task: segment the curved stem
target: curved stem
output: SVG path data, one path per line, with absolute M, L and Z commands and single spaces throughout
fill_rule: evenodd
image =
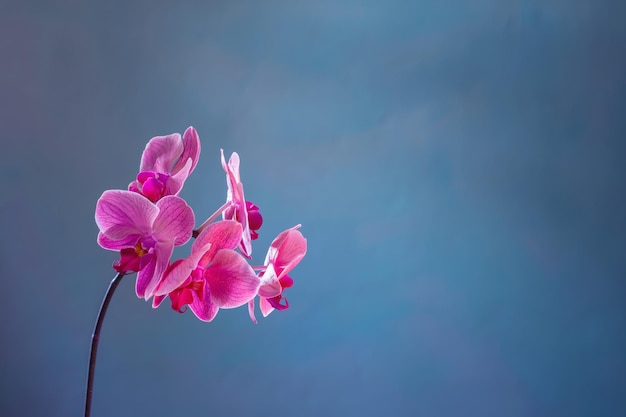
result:
M 192 236 L 195 238 L 211 223 L 218 217 L 222 214 L 223 211 L 227 209 L 234 204 L 229 200 L 214 212 L 202 225 L 195 230 L 193 231 Z
M 91 410 L 91 403 L 93 391 L 93 384 L 95 369 L 98 344 L 102 325 L 109 304 L 113 294 L 120 282 L 124 274 L 119 272 L 111 281 L 108 288 L 99 310 L 91 341 L 89 366 L 85 402 L 85 408 L 84 417 L 89 417 Z

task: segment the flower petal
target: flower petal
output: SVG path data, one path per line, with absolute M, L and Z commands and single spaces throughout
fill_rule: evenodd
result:
M 217 251 L 221 249 L 234 249 L 240 243 L 242 230 L 241 226 L 237 221 L 223 220 L 208 225 L 200 234 L 193 243 L 192 248 L 192 253 L 202 251 L 203 255 L 198 264 L 202 266 L 208 265 Z M 206 250 L 207 244 L 211 244 L 210 249 Z
M 193 211 L 186 203 L 183 199 L 175 196 L 165 196 L 155 204 L 160 210 L 154 221 L 153 228 L 154 232 L 153 235 L 156 240 L 164 242 L 172 241 L 175 246 L 179 246 L 187 242 L 191 237 L 195 221 Z
M 192 293 L 193 298 L 193 302 L 188 305 L 192 311 L 200 320 L 204 321 L 209 322 L 213 320 L 217 314 L 219 310 L 218 306 L 214 304 L 211 298 L 211 291 L 209 287 L 205 285 L 202 299 L 198 298 L 196 291 Z
M 280 281 L 275 281 L 268 284 L 263 285 L 259 287 L 258 294 L 259 296 L 269 298 L 274 297 L 281 294 L 282 290 L 282 288 L 279 282 Z
M 145 147 L 140 164 L 140 172 L 145 171 L 153 171 L 163 173 L 170 173 L 174 164 L 179 158 L 183 152 L 183 144 L 179 133 L 174 133 L 166 136 L 157 136 L 152 138 Z
M 95 219 L 100 231 L 109 238 L 113 240 L 121 240 L 125 239 L 131 235 L 151 235 L 152 224 L 160 211 L 153 203 L 143 196 L 134 192 L 123 190 L 106 190 L 96 203 Z
M 274 309 L 274 308 L 266 298 L 260 297 L 259 306 L 263 317 L 267 317 Z
M 166 297 L 165 295 L 160 295 L 162 296 L 156 295 L 153 297 L 152 306 L 154 308 L 155 308 L 159 307 L 162 302 Z
M 156 258 L 153 254 L 148 254 L 143 257 L 150 257 L 148 262 L 144 265 L 142 267 L 138 273 L 136 282 L 135 286 L 137 296 L 143 299 L 146 293 L 146 288 L 150 285 L 154 275 L 157 263 Z
M 176 163 L 171 172 L 175 174 L 187 164 L 189 159 L 192 162 L 187 174 L 188 175 L 194 170 L 199 158 L 201 147 L 199 137 L 196 129 L 190 126 L 185 131 L 182 138 L 183 147 L 183 151 L 179 159 Z
M 154 292 L 169 264 L 173 251 L 174 245 L 170 242 L 156 242 L 154 248 L 142 258 L 147 257 L 151 257 L 145 266 L 142 261 L 142 269 L 138 272 L 136 286 L 136 290 L 138 297 L 143 298 L 147 300 L 154 295 Z
M 307 240 L 303 236 L 301 232 L 297 230 L 301 225 L 297 225 L 292 228 L 285 230 L 278 235 L 271 244 L 266 257 L 265 264 L 271 263 L 273 264 L 279 279 L 291 271 L 301 260 L 305 256 L 307 249 Z
M 227 165 L 224 156 L 223 149 L 220 149 L 221 155 L 221 160 L 222 166 L 227 175 L 227 179 L 229 183 L 233 184 L 237 184 L 240 180 L 239 168 L 240 164 L 240 160 L 239 155 L 235 152 L 232 153 Z
M 242 226 L 242 237 L 239 248 L 243 255 L 250 259 L 252 251 L 251 238 L 251 234 L 248 222 L 248 218 L 247 207 L 244 194 L 243 184 L 241 183 L 239 170 L 240 164 L 239 155 L 233 151 L 227 165 L 224 156 L 223 148 L 221 151 L 221 163 L 223 168 L 226 173 L 228 190 L 227 193 L 227 201 L 233 201 L 233 209 L 225 210 L 222 214 L 224 220 L 237 220 Z
M 252 252 L 251 234 L 250 229 L 248 222 L 248 215 L 246 203 L 244 196 L 243 186 L 242 182 L 237 185 L 239 191 L 237 195 L 240 195 L 241 202 L 238 206 L 239 214 L 239 221 L 241 224 L 243 229 L 241 242 L 239 247 L 243 255 L 250 259 Z
M 135 248 L 125 248 L 120 251 L 120 259 L 113 264 L 114 269 L 118 272 L 125 274 L 131 272 L 136 272 L 141 270 L 141 258 L 138 254 Z
M 125 248 L 133 247 L 137 242 L 141 236 L 139 235 L 130 235 L 124 239 L 120 240 L 113 240 L 107 237 L 101 232 L 98 233 L 97 242 L 102 248 L 114 251 L 118 251 Z
M 144 298 L 147 300 L 154 295 L 154 292 L 169 264 L 173 253 L 174 245 L 170 242 L 157 242 L 154 248 L 154 254 L 156 259 L 156 263 L 152 278 L 147 284 L 145 289 Z
M 153 295 L 165 295 L 173 291 L 185 282 L 185 281 L 190 275 L 193 270 L 198 266 L 198 262 L 204 252 L 208 251 L 211 245 L 210 242 L 204 246 L 203 251 L 192 252 L 190 256 L 182 260 L 178 260 L 171 265 L 169 269 L 165 272 L 161 281 L 155 290 Z
M 166 195 L 177 195 L 182 190 L 184 183 L 190 174 L 193 162 L 189 157 L 184 165 L 183 163 L 176 173 L 171 175 L 168 180 L 166 188 Z
M 282 291 L 282 287 L 272 264 L 270 263 L 267 267 L 263 274 L 260 278 L 261 284 L 259 288 L 258 293 L 261 297 L 267 297 L 265 298 L 273 297 L 279 295 Z
M 248 303 L 248 309 L 249 315 L 253 323 L 257 324 L 258 322 L 255 316 L 254 311 L 254 298 L 252 298 Z
M 216 253 L 212 263 L 205 270 L 204 276 L 210 288 L 211 298 L 214 304 L 221 308 L 235 308 L 247 303 L 256 295 L 260 282 L 253 269 L 242 256 L 233 250 L 227 249 L 222 249 Z

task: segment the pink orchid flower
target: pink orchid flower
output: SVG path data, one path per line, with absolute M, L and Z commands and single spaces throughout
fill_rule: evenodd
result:
M 137 272 L 136 291 L 138 297 L 147 299 L 151 297 L 170 261 L 174 247 L 182 245 L 190 239 L 195 221 L 193 211 L 181 198 L 174 196 L 165 196 L 154 204 L 142 195 L 130 191 L 120 190 L 106 190 L 96 204 L 95 219 L 100 231 L 98 235 L 98 242 L 105 250 L 120 251 L 121 259 L 113 265 L 119 273 Z
M 257 293 L 260 281 L 246 259 L 234 250 L 241 241 L 242 226 L 234 221 L 226 220 L 210 224 L 201 232 L 193 243 L 190 257 L 174 262 L 167 271 L 155 292 L 153 307 L 158 307 L 167 294 L 170 298 L 172 309 L 182 313 L 187 304 L 194 314 L 201 320 L 209 322 L 213 320 L 220 308 L 236 308 L 249 302 Z
M 274 309 L 283 310 L 289 307 L 287 300 L 283 296 L 283 290 L 290 287 L 294 284 L 292 278 L 287 275 L 300 261 L 306 255 L 307 245 L 307 241 L 298 229 L 302 226 L 297 225 L 282 232 L 274 239 L 270 246 L 264 262 L 265 268 L 259 275 L 261 282 L 258 292 L 260 309 L 264 317 L 267 317 Z M 249 313 L 252 321 L 256 323 L 256 319 L 254 313 L 254 299 L 248 303 Z M 286 304 L 280 304 L 283 299 Z
M 240 223 L 242 227 L 242 235 L 239 247 L 242 254 L 248 258 L 251 258 L 252 248 L 251 241 L 259 237 L 257 231 L 261 226 L 263 220 L 258 207 L 254 204 L 245 200 L 243 186 L 241 182 L 239 169 L 240 163 L 239 155 L 235 152 L 231 155 L 227 165 L 224 156 L 223 148 L 221 151 L 221 160 L 222 166 L 226 174 L 228 190 L 227 193 L 227 202 L 231 202 L 230 207 L 223 211 L 222 215 L 224 220 L 234 220 Z
M 151 139 L 146 146 L 142 155 L 140 166 L 140 171 L 135 180 L 129 185 L 128 189 L 143 195 L 154 202 L 167 195 L 178 195 L 185 181 L 194 169 L 197 163 L 200 152 L 200 142 L 196 130 L 192 127 L 188 127 L 184 133 L 182 139 L 179 133 L 163 136 L 158 136 Z

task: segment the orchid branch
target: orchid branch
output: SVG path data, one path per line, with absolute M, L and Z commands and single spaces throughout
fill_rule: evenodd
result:
M 110 301 L 115 290 L 119 284 L 125 273 L 118 273 L 111 281 L 105 295 L 99 310 L 91 341 L 89 366 L 85 402 L 85 408 L 84 417 L 89 417 L 91 410 L 91 403 L 93 391 L 93 384 L 98 346 L 102 324 Z
M 210 224 L 222 214 L 222 212 L 226 210 L 233 205 L 232 201 L 228 201 L 225 203 L 212 214 L 202 225 L 195 230 L 193 230 L 192 235 L 196 239 L 200 233 Z
M 226 202 L 194 231 L 195 216 L 191 207 L 178 195 L 184 183 L 196 166 L 200 153 L 200 141 L 195 129 L 189 126 L 181 137 L 179 133 L 153 137 L 146 146 L 142 155 L 139 172 L 127 190 L 105 190 L 96 203 L 95 220 L 99 230 L 97 241 L 102 248 L 119 253 L 120 258 L 112 266 L 118 273 L 111 281 L 99 310 L 91 342 L 84 417 L 90 417 L 97 352 L 102 324 L 114 292 L 125 274 L 137 272 L 135 291 L 139 298 L 152 301 L 152 308 L 158 307 L 166 297 L 170 299 L 172 309 L 181 313 L 188 307 L 201 321 L 211 322 L 221 308 L 235 308 L 247 304 L 251 320 L 255 323 L 254 300 L 258 295 L 260 310 L 264 317 L 274 310 L 283 310 L 289 307 L 283 291 L 293 285 L 293 280 L 288 274 L 306 254 L 307 244 L 297 225 L 280 233 L 272 242 L 263 265 L 251 266 L 252 242 L 257 239 L 263 220 L 259 207 L 245 199 L 239 170 L 240 164 L 239 155 L 234 151 L 227 163 L 221 149 L 221 163 L 226 175 L 227 189 Z M 172 261 L 172 250 L 187 243 L 192 238 L 196 238 L 191 248 L 191 254 L 185 258 Z

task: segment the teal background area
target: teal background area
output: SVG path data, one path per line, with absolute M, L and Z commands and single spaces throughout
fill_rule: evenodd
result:
M 260 206 L 265 221 L 253 251 L 254 263 L 261 263 L 271 240 L 281 231 L 301 222 L 309 253 L 292 274 L 296 284 L 286 294 L 292 307 L 252 324 L 245 308 L 221 311 L 213 323 L 199 322 L 190 311 L 180 316 L 166 304 L 155 310 L 134 295 L 134 276 L 123 279 L 104 324 L 97 369 L 92 416 L 477 416 L 626 416 L 626 213 L 624 160 L 626 124 L 626 5 L 620 1 L 289 1 L 5 1 L 0 4 L 0 262 L 0 416 L 81 416 L 89 341 L 98 307 L 113 273 L 114 254 L 96 245 L 95 202 L 105 189 L 125 188 L 137 173 L 142 150 L 149 138 L 196 127 L 202 142 L 201 161 L 180 195 L 193 207 L 199 224 L 224 202 L 226 185 L 218 150 L 240 153 L 247 198 Z

